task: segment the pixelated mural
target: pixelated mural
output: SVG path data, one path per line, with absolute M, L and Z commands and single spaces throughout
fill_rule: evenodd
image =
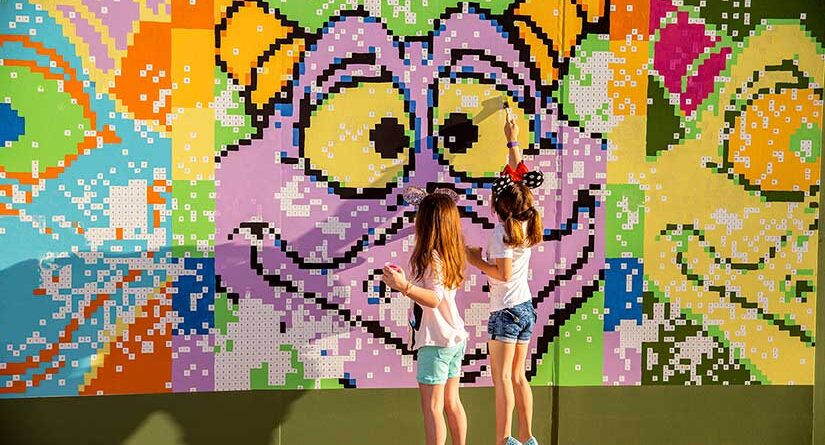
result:
M 416 386 L 408 323 L 408 301 L 384 287 L 379 272 L 387 260 L 404 265 L 412 249 L 414 211 L 400 197 L 405 185 L 455 189 L 468 242 L 482 245 L 492 227 L 489 187 L 506 161 L 500 98 L 507 97 L 520 124 L 526 161 L 545 172 L 546 182 L 535 194 L 545 222 L 545 242 L 533 250 L 530 281 L 539 322 L 530 346 L 527 371 L 533 385 L 627 385 L 812 384 L 814 375 L 816 256 L 825 69 L 825 7 L 821 2 L 620 0 L 429 1 L 155 0 L 143 1 L 29 0 L 0 2 L 0 358 L 0 395 L 8 397 L 260 389 L 404 387 Z M 465 385 L 488 385 L 486 279 L 472 270 L 457 296 L 470 336 L 461 379 Z

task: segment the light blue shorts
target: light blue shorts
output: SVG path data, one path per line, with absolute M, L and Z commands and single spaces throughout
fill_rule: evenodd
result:
M 424 384 L 445 384 L 448 378 L 452 378 L 459 377 L 461 373 L 461 367 L 466 345 L 466 339 L 457 345 L 452 347 L 423 346 L 418 350 L 417 363 L 417 382 Z

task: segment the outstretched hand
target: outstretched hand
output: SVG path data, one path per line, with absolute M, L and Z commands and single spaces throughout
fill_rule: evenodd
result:
M 474 246 L 465 246 L 465 250 L 468 262 L 475 266 L 481 261 L 483 261 L 482 254 L 482 248 Z
M 506 137 L 508 145 L 508 164 L 511 169 L 516 169 L 522 160 L 522 155 L 521 151 L 518 147 L 517 144 L 519 133 L 519 128 L 513 113 L 508 111 L 507 118 L 504 128 L 505 137 Z
M 508 143 L 517 141 L 519 133 L 519 128 L 513 113 L 508 111 L 506 114 L 507 116 L 504 128 L 504 132 Z

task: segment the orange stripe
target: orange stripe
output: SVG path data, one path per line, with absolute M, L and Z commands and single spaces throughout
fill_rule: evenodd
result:
M 35 375 L 32 380 L 34 386 L 38 386 L 42 381 L 46 379 L 47 375 L 52 375 L 56 374 L 59 370 L 61 368 L 65 365 L 65 361 L 60 361 L 57 366 L 50 367 L 42 374 Z
M 29 172 L 6 172 L 4 168 L 0 165 L 0 173 L 5 173 L 6 177 L 16 180 L 23 184 L 32 185 L 37 185 L 41 179 L 55 179 L 78 158 L 76 155 L 69 155 L 64 160 L 64 166 L 60 167 L 49 167 L 40 172 L 39 176 L 35 177 Z M 104 142 L 109 143 L 119 143 L 121 140 L 107 125 L 102 132 L 98 132 L 98 137 L 102 137 Z M 93 149 L 97 147 L 97 137 L 91 136 L 87 136 L 77 147 L 79 152 Z
M 42 350 L 38 355 L 39 361 L 35 362 L 33 356 L 27 357 L 24 363 L 7 364 L 6 369 L 0 369 L 0 375 L 21 374 L 30 368 L 40 366 L 42 363 L 50 361 L 59 351 L 60 343 L 65 343 L 71 340 L 72 335 L 79 325 L 79 321 L 73 318 L 62 334 L 58 343 L 52 343 L 49 349 Z M 33 386 L 37 386 L 50 375 L 54 375 L 65 365 L 65 361 L 60 360 L 56 366 L 51 366 L 42 373 L 33 376 L 31 381 Z M 110 298 L 110 294 L 98 294 L 92 302 L 84 310 L 84 317 L 87 319 Z M 11 387 L 0 387 L 0 393 L 22 393 L 26 391 L 27 387 L 26 381 L 19 380 L 13 382 Z
M 147 204 L 151 205 L 156 204 L 165 204 L 165 200 L 160 193 L 154 190 L 153 187 L 147 187 Z
M 65 365 L 65 361 L 62 360 L 58 362 L 57 366 L 52 366 L 46 369 L 44 373 L 35 375 L 32 379 L 32 386 L 38 386 L 42 381 L 46 379 L 47 375 L 54 375 Z M 11 387 L 0 387 L 0 393 L 25 393 L 27 386 L 26 381 L 21 380 L 17 381 L 14 381 Z
M 57 342 L 52 343 L 37 354 L 38 361 L 35 361 L 35 356 L 30 356 L 26 357 L 25 361 L 16 363 L 7 363 L 5 368 L 0 370 L 0 375 L 22 375 L 30 369 L 39 367 L 43 363 L 50 362 L 60 352 L 60 344 L 70 342 L 74 333 L 79 328 L 79 319 L 73 318 L 64 329 Z M 83 317 L 87 319 L 110 298 L 109 294 L 97 294 L 90 304 L 84 310 Z
M 89 305 L 84 308 L 84 317 L 87 319 L 91 317 L 96 310 L 103 306 L 104 303 L 110 299 L 110 294 L 98 294 L 97 298 L 93 299 Z
M 27 60 L 5 59 L 4 66 L 15 66 L 27 68 L 33 72 L 42 74 L 46 79 L 59 81 L 63 81 L 63 90 L 69 93 L 73 98 L 79 102 L 83 111 L 83 115 L 89 120 L 92 127 L 96 127 L 96 115 L 91 112 L 89 98 L 82 90 L 82 85 L 74 78 L 73 71 L 70 79 L 66 80 L 64 76 L 53 72 L 49 68 L 40 66 L 35 61 Z
M 84 111 L 90 112 L 88 97 L 83 91 L 83 86 L 77 79 L 76 71 L 53 49 L 45 47 L 42 43 L 29 39 L 27 35 L 7 35 L 0 35 L 0 43 L 11 41 L 21 43 L 24 47 L 28 47 L 33 49 L 40 54 L 48 55 L 50 62 L 54 62 L 58 67 L 62 68 L 64 72 L 70 76 L 69 82 L 71 90 L 77 90 L 80 94 L 86 98 Z M 64 81 L 64 91 L 66 87 L 66 79 L 61 75 L 53 74 L 51 78 Z M 95 115 L 88 116 L 93 127 L 97 126 L 96 125 Z M 7 65 L 15 60 L 6 59 L 3 63 Z M 33 65 L 37 66 L 34 61 L 18 61 L 21 62 L 29 62 Z M 23 66 L 29 65 L 25 63 Z
M 123 283 L 134 282 L 137 278 L 141 276 L 141 270 L 129 270 L 126 276 L 124 276 L 122 281 Z

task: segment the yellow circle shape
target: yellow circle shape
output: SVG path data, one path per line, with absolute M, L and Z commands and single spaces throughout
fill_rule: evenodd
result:
M 308 127 L 304 130 L 303 153 L 313 170 L 319 171 L 330 180 L 335 181 L 345 188 L 379 188 L 395 182 L 403 175 L 404 168 L 410 161 L 414 132 L 410 125 L 410 119 L 404 107 L 404 96 L 389 82 L 363 82 L 332 94 L 314 111 Z M 379 147 L 371 138 L 371 133 L 381 125 L 393 125 L 406 136 L 407 146 Z
M 439 85 L 437 108 L 434 112 L 434 132 L 439 137 L 438 148 L 439 152 L 450 164 L 454 170 L 474 178 L 486 178 L 495 177 L 507 163 L 508 150 L 504 133 L 506 114 L 502 107 L 502 92 L 496 90 L 494 85 L 481 83 L 474 79 L 443 79 Z M 465 114 L 477 130 L 478 135 L 477 140 L 464 152 L 453 152 L 445 146 L 445 124 L 451 116 Z M 520 130 L 518 141 L 521 148 L 526 148 L 529 142 L 530 124 L 529 117 L 510 99 L 510 109 L 515 118 Z

